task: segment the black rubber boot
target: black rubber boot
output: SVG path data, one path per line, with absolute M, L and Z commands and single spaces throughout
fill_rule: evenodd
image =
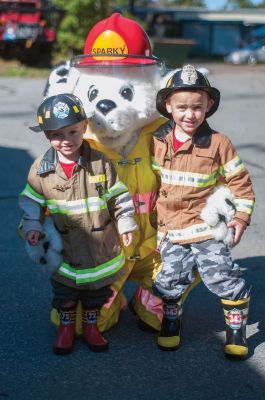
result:
M 245 358 L 248 353 L 248 348 L 246 338 L 246 328 L 250 297 L 234 301 L 223 299 L 221 301 L 223 306 L 225 318 L 226 326 L 226 342 L 224 348 L 225 355 L 229 358 L 237 359 L 241 359 Z
M 182 309 L 182 305 L 181 301 L 177 302 L 177 300 L 169 299 L 163 299 L 164 317 L 163 317 L 161 329 L 157 340 L 158 346 L 161 350 L 168 351 L 173 351 L 179 348 L 180 342 L 181 323 Z
M 149 325 L 138 317 L 138 320 L 137 325 L 139 329 L 147 333 L 157 333 L 159 329 L 156 329 Z M 136 316 L 138 315 L 134 309 L 133 300 L 130 300 L 128 303 L 128 307 L 131 312 Z

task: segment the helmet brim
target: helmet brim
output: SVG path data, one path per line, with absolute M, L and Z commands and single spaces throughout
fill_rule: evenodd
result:
M 214 100 L 214 103 L 210 109 L 206 114 L 206 118 L 207 118 L 214 114 L 218 108 L 219 106 L 220 98 L 220 94 L 219 90 L 213 87 L 205 88 L 207 87 L 197 87 L 193 89 L 194 88 L 179 86 L 181 87 L 167 88 L 161 89 L 158 93 L 156 99 L 156 106 L 159 113 L 165 117 L 171 120 L 172 116 L 170 112 L 169 114 L 166 108 L 166 99 L 172 94 L 178 90 L 185 91 L 185 90 L 190 91 L 194 91 L 201 90 L 207 92 L 211 98 L 212 99 Z
M 29 127 L 29 129 L 35 132 L 42 132 L 42 130 L 38 124 L 37 126 L 33 126 Z
M 98 66 L 114 65 L 121 66 L 144 65 L 157 64 L 161 62 L 156 56 L 147 56 L 132 54 L 119 55 L 115 54 L 105 53 L 107 54 L 87 54 L 76 56 L 71 59 L 71 66 L 75 67 Z

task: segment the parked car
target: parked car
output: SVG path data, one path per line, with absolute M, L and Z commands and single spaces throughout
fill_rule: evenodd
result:
M 256 64 L 261 62 L 265 62 L 265 39 L 264 39 L 252 43 L 243 48 L 238 49 L 230 53 L 226 56 L 224 58 L 225 62 L 231 63 L 234 64 L 246 64 L 244 63 L 252 64 Z

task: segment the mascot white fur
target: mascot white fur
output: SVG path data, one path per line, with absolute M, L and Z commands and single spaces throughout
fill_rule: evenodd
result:
M 156 250 L 156 235 L 154 206 L 157 189 L 157 181 L 152 171 L 149 149 L 152 134 L 165 120 L 159 116 L 155 104 L 156 95 L 175 71 L 166 70 L 152 54 L 149 40 L 143 29 L 134 21 L 114 12 L 112 16 L 97 23 L 89 33 L 85 44 L 84 55 L 58 65 L 51 73 L 45 91 L 45 96 L 69 92 L 73 93 L 81 99 L 87 112 L 93 114 L 89 121 L 89 129 L 87 139 L 92 147 L 104 152 L 114 164 L 121 179 L 127 186 L 134 200 L 136 214 L 135 218 L 139 228 L 134 237 L 133 245 L 125 249 L 128 273 L 125 279 L 116 282 L 112 285 L 113 295 L 108 303 L 101 310 L 98 324 L 101 331 L 107 330 L 118 321 L 120 311 L 127 303 L 122 293 L 126 280 L 137 281 L 139 285 L 129 304 L 131 309 L 138 315 L 140 327 L 150 327 L 159 331 L 163 314 L 161 300 L 151 294 L 152 282 L 161 265 L 160 255 Z M 81 333 L 80 304 L 78 305 L 77 333 Z M 58 324 L 58 312 L 52 309 L 52 321 Z

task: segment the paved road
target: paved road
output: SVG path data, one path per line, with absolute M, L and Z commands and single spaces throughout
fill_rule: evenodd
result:
M 2 225 L 0 232 L 1 275 L 0 306 L 1 310 L 0 351 L 0 399 L 19 400 L 106 400 L 148 400 L 191 400 L 225 399 L 232 400 L 263 400 L 265 396 L 265 344 L 264 329 L 265 317 L 264 295 L 265 291 L 264 212 L 265 129 L 264 125 L 265 105 L 265 66 L 251 67 L 230 67 L 218 65 L 207 65 L 210 70 L 209 80 L 221 90 L 222 98 L 219 112 L 210 119 L 212 127 L 217 128 L 230 136 L 251 172 L 257 198 L 257 204 L 252 223 L 239 246 L 234 251 L 234 257 L 238 259 L 247 279 L 253 286 L 251 309 L 248 329 L 250 356 L 247 361 L 236 363 L 224 359 L 222 353 L 224 326 L 221 307 L 218 300 L 201 285 L 194 290 L 186 302 L 182 346 L 177 352 L 165 353 L 156 349 L 156 335 L 144 333 L 138 329 L 135 317 L 127 309 L 123 314 L 117 327 L 105 334 L 110 342 L 110 351 L 104 354 L 92 354 L 81 340 L 77 341 L 74 353 L 63 359 L 52 354 L 51 345 L 55 331 L 49 320 L 51 294 L 48 274 L 38 269 L 28 261 L 22 242 L 18 239 L 16 229 L 20 215 L 17 205 L 17 195 L 24 185 L 28 168 L 34 158 L 48 147 L 41 135 L 32 133 L 26 128 L 35 121 L 36 105 L 40 100 L 45 81 L 30 79 L 0 79 L 0 116 L 1 120 L 0 147 L 1 166 L 0 171 L 0 213 Z M 129 298 L 134 287 L 127 285 L 126 293 Z

